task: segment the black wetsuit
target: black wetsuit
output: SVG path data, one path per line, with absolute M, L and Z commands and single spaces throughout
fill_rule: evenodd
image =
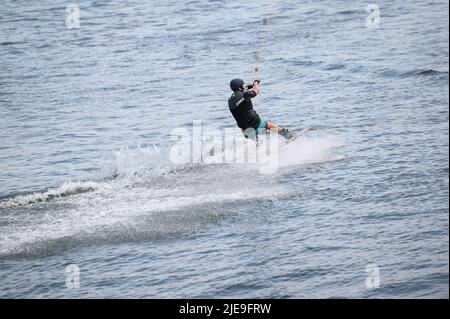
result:
M 238 125 L 241 129 L 245 130 L 249 128 L 258 129 L 261 119 L 253 108 L 252 100 L 250 100 L 258 95 L 254 90 L 250 90 L 245 92 L 235 91 L 228 101 L 230 110 Z

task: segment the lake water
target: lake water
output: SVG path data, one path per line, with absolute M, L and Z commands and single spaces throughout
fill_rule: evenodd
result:
M 229 81 L 236 76 L 251 81 L 270 0 L 237 3 L 229 1 L 76 1 L 80 9 L 80 29 L 66 27 L 66 1 L 2 1 L 0 13 L 0 298 L 178 298 L 449 298 L 449 26 L 448 1 L 377 1 L 380 11 L 379 28 L 367 27 L 367 1 L 279 1 L 274 8 L 261 68 L 262 92 L 255 100 L 255 107 L 262 116 L 300 133 L 304 128 L 318 128 L 281 147 L 277 173 L 261 175 L 255 165 L 207 164 L 180 165 L 171 161 L 171 132 L 177 128 L 192 130 L 193 121 L 202 121 L 202 126 L 223 131 L 236 125 L 228 110 Z M 68 264 L 79 268 L 79 289 L 69 289 L 66 284 Z

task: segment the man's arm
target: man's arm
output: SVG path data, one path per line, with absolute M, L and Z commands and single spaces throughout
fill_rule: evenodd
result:
M 253 89 L 250 90 L 245 92 L 244 94 L 244 98 L 247 99 L 251 99 L 255 97 L 259 94 L 261 89 L 260 90 L 259 82 L 255 80 L 253 84 Z

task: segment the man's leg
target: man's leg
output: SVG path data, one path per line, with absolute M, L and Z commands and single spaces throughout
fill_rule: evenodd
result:
M 269 122 L 268 120 L 266 123 L 266 128 L 269 130 L 274 129 L 278 132 L 276 133 L 280 133 L 281 129 L 282 130 L 277 124 Z
M 294 134 L 290 132 L 286 129 L 280 127 L 276 124 L 268 121 L 267 120 L 266 125 L 267 130 L 271 130 L 272 129 L 276 130 L 278 134 L 286 138 L 287 139 L 292 139 L 296 136 Z

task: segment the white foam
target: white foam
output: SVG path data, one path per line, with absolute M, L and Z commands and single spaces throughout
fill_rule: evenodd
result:
M 295 140 L 287 142 L 284 138 L 279 138 L 278 143 L 277 156 L 273 158 L 273 151 L 269 149 L 268 155 L 263 152 L 259 152 L 254 143 L 246 141 L 247 145 L 243 142 L 243 139 L 239 140 L 236 149 L 229 148 L 224 150 L 221 149 L 221 145 L 216 145 L 212 144 L 205 146 L 205 150 L 209 150 L 213 148 L 215 151 L 215 156 L 227 158 L 233 158 L 233 154 L 237 163 L 249 162 L 248 159 L 255 160 L 254 169 L 258 168 L 260 163 L 265 163 L 274 158 L 278 160 L 278 167 L 286 167 L 329 162 L 344 159 L 341 155 L 334 154 L 334 149 L 344 146 L 344 142 L 336 137 L 330 136 L 313 137 L 301 136 Z M 206 152 L 203 153 L 203 164 L 214 163 L 214 161 L 209 159 L 210 155 Z M 269 142 L 265 139 L 261 139 L 259 148 L 265 149 L 265 143 Z
M 38 203 L 60 198 L 67 196 L 94 190 L 98 188 L 100 184 L 97 182 L 90 181 L 86 182 L 66 182 L 61 186 L 57 188 L 51 189 L 45 192 L 37 192 L 29 194 L 24 195 L 20 195 L 0 201 L 0 209 L 5 209 Z
M 280 148 L 279 156 L 280 160 L 280 167 L 295 166 L 301 165 L 323 163 L 342 159 L 342 156 L 334 154 L 333 151 L 336 148 L 341 147 L 345 144 L 340 139 L 328 136 L 320 137 L 314 138 L 308 137 L 300 137 Z
M 8 223 L 0 226 L 0 255 L 7 256 L 17 254 L 35 254 L 42 250 L 47 250 L 50 242 L 107 242 L 111 240 L 132 240 L 134 231 L 138 229 L 146 234 L 160 234 L 190 227 L 189 223 L 199 223 L 182 217 L 175 222 L 170 219 L 160 219 L 161 214 L 177 211 L 181 216 L 198 215 L 202 207 L 207 210 L 207 214 L 215 214 L 221 205 L 245 201 L 278 199 L 300 194 L 301 190 L 291 188 L 278 181 L 276 174 L 269 177 L 257 174 L 257 165 L 251 164 L 228 165 L 212 165 L 207 160 L 200 164 L 183 167 L 167 161 L 167 149 L 143 148 L 131 149 L 125 148 L 116 154 L 116 168 L 120 176 L 115 179 L 96 182 L 69 182 L 58 188 L 41 193 L 17 196 L 0 202 L 1 216 L 7 219 Z M 338 140 L 327 137 L 312 138 L 300 137 L 296 141 L 286 144 L 282 142 L 279 149 L 280 167 L 287 167 L 327 161 L 336 159 L 331 152 L 333 148 L 343 145 Z M 231 150 L 220 150 L 227 153 Z M 211 155 L 207 152 L 204 158 Z

